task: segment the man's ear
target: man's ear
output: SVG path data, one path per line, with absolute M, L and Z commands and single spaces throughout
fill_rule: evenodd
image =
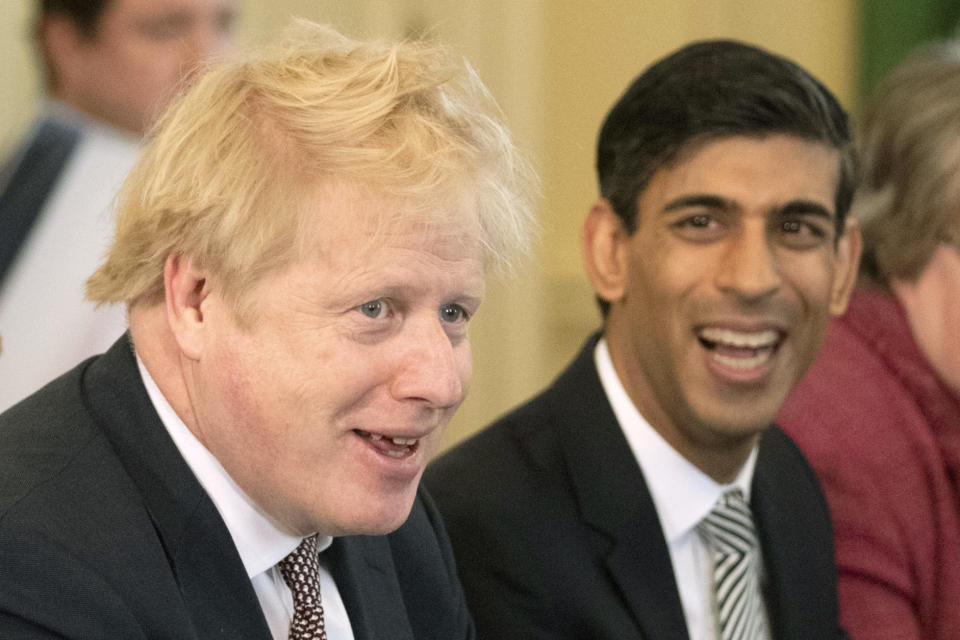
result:
M 861 231 L 858 224 L 853 218 L 847 218 L 845 232 L 838 240 L 836 251 L 836 268 L 833 281 L 829 308 L 831 315 L 838 316 L 845 312 L 852 292 L 856 284 L 862 247 Z
M 583 253 L 586 269 L 595 291 L 600 298 L 609 302 L 615 302 L 622 298 L 626 289 L 628 271 L 627 246 L 629 235 L 620 218 L 613 210 L 608 200 L 601 198 L 591 207 L 583 226 Z
M 201 355 L 204 342 L 204 331 L 208 324 L 205 320 L 203 304 L 209 294 L 209 288 L 205 272 L 197 267 L 191 259 L 182 255 L 169 255 L 164 266 L 165 306 L 168 325 L 183 354 L 190 359 L 197 360 Z

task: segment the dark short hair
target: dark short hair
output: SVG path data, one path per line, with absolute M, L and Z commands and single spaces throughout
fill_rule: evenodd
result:
M 599 134 L 596 165 L 601 195 L 606 198 L 630 234 L 636 229 L 638 199 L 657 170 L 671 165 L 709 142 L 731 136 L 759 137 L 784 133 L 819 142 L 840 151 L 841 167 L 835 202 L 837 234 L 841 235 L 857 181 L 856 157 L 850 135 L 848 117 L 833 94 L 813 76 L 794 62 L 754 46 L 730 40 L 711 40 L 689 44 L 652 65 L 636 78 L 610 111 Z
M 38 14 L 40 18 L 52 15 L 60 15 L 69 18 L 77 27 L 80 32 L 89 37 L 95 35 L 101 18 L 112 0 L 40 0 Z

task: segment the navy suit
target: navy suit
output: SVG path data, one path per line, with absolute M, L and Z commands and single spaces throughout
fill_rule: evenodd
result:
M 127 336 L 103 355 L 87 361 L 0 416 L 0 638 L 152 639 L 195 639 L 270 640 L 270 634 L 256 595 L 219 513 L 183 459 L 154 410 L 140 378 Z M 449 640 L 475 637 L 456 576 L 449 544 L 437 514 L 428 497 L 421 490 L 408 521 L 391 536 L 337 537 L 325 555 L 350 617 L 357 640 Z
M 584 640 L 675 640 L 689 637 L 667 546 L 647 484 L 602 388 L 593 359 L 595 336 L 549 389 L 431 464 L 424 478 L 443 515 L 454 546 L 459 572 L 481 638 L 505 640 L 577 639 Z M 817 479 L 793 443 L 775 426 L 762 436 L 752 491 L 752 503 L 767 573 L 766 599 L 774 638 L 797 640 L 827 639 L 839 637 L 835 570 L 829 516 Z

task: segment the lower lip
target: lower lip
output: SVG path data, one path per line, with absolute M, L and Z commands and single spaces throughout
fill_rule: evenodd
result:
M 414 481 L 423 468 L 423 438 L 419 439 L 416 444 L 411 446 L 408 453 L 401 457 L 391 456 L 376 447 L 369 437 L 360 435 L 355 432 L 351 432 L 351 436 L 360 443 L 364 451 L 364 457 L 382 473 L 396 479 Z

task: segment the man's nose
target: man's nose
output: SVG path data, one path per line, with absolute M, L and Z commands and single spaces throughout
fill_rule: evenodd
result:
M 470 355 L 469 344 L 464 337 L 464 342 L 455 346 L 444 329 L 440 318 L 436 317 L 433 321 L 424 322 L 422 327 L 409 331 L 403 338 L 406 342 L 401 348 L 399 366 L 390 389 L 395 398 L 407 400 L 418 400 L 437 408 L 446 408 L 458 405 L 462 401 L 465 391 L 464 386 L 470 374 Z
M 730 238 L 722 256 L 715 278 L 718 287 L 723 291 L 731 293 L 746 301 L 757 300 L 769 296 L 780 288 L 782 281 L 778 257 L 767 232 L 766 226 L 758 224 L 747 225 Z

